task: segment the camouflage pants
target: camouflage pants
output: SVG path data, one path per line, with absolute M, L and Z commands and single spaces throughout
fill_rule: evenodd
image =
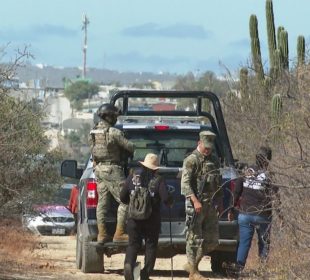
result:
M 202 211 L 197 217 L 195 223 L 190 230 L 187 231 L 186 242 L 186 252 L 187 258 L 189 263 L 193 265 L 198 265 L 204 255 L 214 250 L 218 246 L 219 232 L 217 212 L 215 210 L 209 202 L 203 202 L 202 207 Z M 191 203 L 189 197 L 186 201 L 186 207 L 190 207 Z M 190 218 L 187 213 L 186 219 Z
M 124 225 L 126 221 L 127 215 L 127 210 L 128 206 L 120 202 L 120 192 L 125 178 L 123 170 L 120 166 L 114 165 L 104 165 L 98 164 L 95 168 L 95 174 L 97 182 L 98 199 L 97 210 L 96 208 L 97 222 L 99 224 L 104 224 L 106 220 L 106 216 L 109 209 L 111 197 L 111 194 L 119 204 L 117 212 L 117 225 Z

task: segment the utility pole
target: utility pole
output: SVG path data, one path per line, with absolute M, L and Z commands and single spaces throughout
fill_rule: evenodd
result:
M 87 44 L 87 27 L 90 22 L 89 21 L 86 15 L 87 14 L 83 14 L 82 23 L 82 30 L 84 30 L 84 38 L 83 55 L 83 69 L 82 78 L 85 79 L 86 77 L 86 62 Z

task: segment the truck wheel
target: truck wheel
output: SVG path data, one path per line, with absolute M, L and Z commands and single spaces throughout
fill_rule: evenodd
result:
M 80 226 L 79 222 L 77 226 L 76 243 L 76 267 L 77 269 L 81 269 L 82 263 L 82 243 L 80 239 L 81 238 L 80 235 L 81 235 L 80 232 Z
M 223 267 L 223 262 L 235 262 L 236 258 L 236 252 L 214 252 L 211 257 L 211 268 L 214 273 L 219 273 L 225 275 L 227 274 L 225 269 Z
M 81 268 L 82 272 L 87 273 L 98 273 L 103 272 L 104 268 L 103 263 L 103 252 L 99 253 L 96 248 L 95 246 L 91 246 L 89 241 L 87 240 L 83 240 L 82 245 L 82 263 Z

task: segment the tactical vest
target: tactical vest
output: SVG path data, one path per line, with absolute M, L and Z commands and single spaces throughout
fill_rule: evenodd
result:
M 106 126 L 104 123 L 100 122 L 95 129 L 91 130 L 90 134 L 91 134 L 93 146 L 92 144 L 92 156 L 96 163 L 111 164 L 119 165 L 121 162 L 121 150 L 119 146 L 114 139 L 113 134 L 113 130 L 110 126 Z
M 201 192 L 201 186 L 202 188 L 202 193 L 207 195 L 211 197 L 215 191 L 219 188 L 221 181 L 220 183 L 221 178 L 217 164 L 216 163 L 215 158 L 211 156 L 210 159 L 206 160 L 198 154 L 197 155 L 198 151 L 195 150 L 193 153 L 195 155 L 197 166 L 197 171 L 196 176 L 197 182 L 196 184 L 197 188 L 197 192 Z

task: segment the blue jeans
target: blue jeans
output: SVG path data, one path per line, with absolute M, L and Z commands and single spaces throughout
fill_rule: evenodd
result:
M 237 263 L 243 266 L 245 266 L 248 255 L 251 245 L 253 237 L 255 231 L 257 232 L 258 240 L 258 249 L 259 257 L 264 261 L 267 257 L 269 252 L 270 240 L 270 232 L 271 218 L 262 216 L 246 214 L 242 214 L 240 213 L 238 217 L 239 231 L 240 238 L 239 239 L 239 243 L 237 255 Z

